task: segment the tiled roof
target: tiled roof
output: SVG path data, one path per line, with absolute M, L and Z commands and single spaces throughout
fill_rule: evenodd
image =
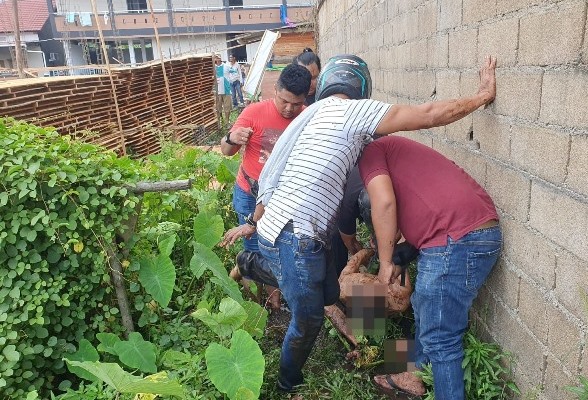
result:
M 23 32 L 39 32 L 48 18 L 48 8 L 46 0 L 17 0 L 18 8 L 20 30 Z M 12 32 L 14 29 L 12 6 L 12 2 L 9 0 L 0 0 L 0 32 Z

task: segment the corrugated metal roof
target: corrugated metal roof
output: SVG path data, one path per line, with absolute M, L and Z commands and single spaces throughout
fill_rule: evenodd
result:
M 48 8 L 46 0 L 17 0 L 18 8 L 20 30 L 23 32 L 39 32 L 48 18 Z M 14 20 L 12 6 L 12 2 L 8 0 L 0 1 L 0 32 L 14 32 Z

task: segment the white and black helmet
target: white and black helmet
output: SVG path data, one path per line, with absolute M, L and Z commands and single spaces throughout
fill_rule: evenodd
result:
M 353 99 L 368 99 L 371 95 L 371 77 L 366 63 L 359 56 L 343 54 L 330 58 L 318 77 L 316 91 L 316 100 L 320 100 L 335 94 L 344 94 Z

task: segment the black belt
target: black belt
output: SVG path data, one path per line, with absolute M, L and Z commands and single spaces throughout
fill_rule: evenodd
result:
M 246 179 L 250 186 L 250 191 L 253 196 L 257 198 L 259 189 L 258 181 L 250 177 L 245 171 L 242 165 L 241 164 L 240 169 L 245 179 Z

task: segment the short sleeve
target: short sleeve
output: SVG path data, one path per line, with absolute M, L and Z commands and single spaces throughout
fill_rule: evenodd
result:
M 255 105 L 250 105 L 243 110 L 238 117 L 231 128 L 231 132 L 234 132 L 238 128 L 242 127 L 247 128 L 252 127 L 250 128 L 255 128 L 255 122 L 258 119 L 255 116 L 257 108 Z
M 389 175 L 387 163 L 385 147 L 386 141 L 381 139 L 378 139 L 366 146 L 359 161 L 359 168 L 361 179 L 366 187 L 373 178 L 380 175 Z

